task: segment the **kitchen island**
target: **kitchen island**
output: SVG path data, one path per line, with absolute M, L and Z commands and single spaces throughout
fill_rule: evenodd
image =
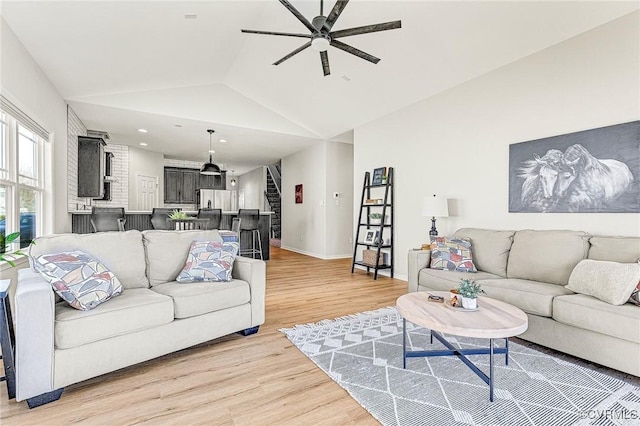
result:
M 151 211 L 125 211 L 126 219 L 125 230 L 144 230 L 153 229 L 151 222 Z M 263 259 L 268 261 L 269 257 L 271 218 L 272 212 L 266 211 L 261 211 L 258 226 L 261 237 Z M 81 234 L 94 232 L 90 220 L 90 210 L 78 210 L 70 212 L 72 216 L 72 232 Z M 238 211 L 223 211 L 220 225 L 220 229 L 225 230 L 230 230 L 233 218 L 237 217 Z M 251 246 L 250 235 L 243 235 L 241 242 L 243 248 Z M 188 215 L 196 217 L 197 211 L 185 211 Z

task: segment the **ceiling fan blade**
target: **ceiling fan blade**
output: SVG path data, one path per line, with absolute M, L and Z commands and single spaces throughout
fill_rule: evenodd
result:
M 240 31 L 244 33 L 260 34 L 271 35 L 284 36 L 299 37 L 306 38 L 310 38 L 313 36 L 310 34 L 286 33 L 280 32 L 263 31 L 257 30 L 249 30 L 243 29 Z
M 332 27 L 346 6 L 349 0 L 337 0 L 333 8 L 327 18 L 323 26 L 326 31 L 330 31 Z
M 375 64 L 377 64 L 380 60 L 380 59 L 358 49 L 346 44 L 336 40 L 331 40 L 330 44 L 335 47 L 344 51 L 352 54 Z
M 311 46 L 311 42 L 309 41 L 300 47 L 290 53 L 277 61 L 272 64 L 274 65 L 278 65 L 288 59 L 307 48 Z
M 293 15 L 313 33 L 317 33 L 318 31 L 311 23 L 290 3 L 286 0 L 279 0 L 281 4 L 283 4 Z
M 322 64 L 324 76 L 330 75 L 330 69 L 327 51 L 320 51 L 320 56 Z
M 401 22 L 399 19 L 398 21 L 376 24 L 369 25 L 341 30 L 329 33 L 332 39 L 362 34 L 395 29 L 401 28 Z

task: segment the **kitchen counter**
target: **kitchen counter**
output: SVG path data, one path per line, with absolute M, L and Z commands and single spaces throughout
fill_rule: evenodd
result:
M 151 216 L 151 211 L 137 211 L 134 210 L 125 212 L 126 221 L 125 226 L 125 230 L 146 230 L 153 229 L 150 218 Z M 274 213 L 270 211 L 261 211 L 258 226 L 260 232 L 263 258 L 265 260 L 269 260 L 270 248 L 271 215 Z M 91 210 L 80 210 L 69 212 L 72 216 L 72 232 L 81 234 L 94 232 L 90 220 L 90 216 Z M 220 226 L 220 230 L 231 230 L 232 219 L 237 216 L 238 211 L 223 211 Z M 241 237 L 241 244 L 243 248 L 249 246 L 251 239 L 249 234 L 243 234 Z M 193 216 L 197 215 L 197 211 L 183 211 L 186 213 Z
M 153 212 L 149 211 L 126 210 L 124 214 L 132 214 L 130 215 L 139 214 L 145 214 L 149 215 Z M 68 212 L 71 214 L 91 214 L 91 209 L 86 210 L 77 210 Z M 239 211 L 223 211 L 222 213 L 226 215 L 237 215 Z M 197 215 L 198 211 L 194 211 L 184 210 L 185 213 L 189 215 Z M 260 211 L 260 215 L 270 215 L 274 213 L 270 211 Z

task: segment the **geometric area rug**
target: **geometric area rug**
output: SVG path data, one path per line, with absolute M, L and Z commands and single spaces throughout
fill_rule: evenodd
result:
M 383 425 L 534 425 L 553 426 L 576 425 L 640 425 L 640 388 L 620 380 L 515 343 L 509 342 L 509 366 L 505 365 L 505 355 L 494 355 L 494 402 L 489 402 L 489 387 L 455 356 L 407 359 L 407 369 L 402 369 L 402 318 L 394 306 L 280 330 L 289 340 Z M 438 340 L 430 345 L 430 331 L 407 322 L 408 350 L 446 349 Z M 458 348 L 486 347 L 489 340 L 446 335 L 447 339 Z M 489 355 L 468 356 L 487 374 L 489 369 Z M 504 340 L 498 339 L 497 343 L 503 346 Z

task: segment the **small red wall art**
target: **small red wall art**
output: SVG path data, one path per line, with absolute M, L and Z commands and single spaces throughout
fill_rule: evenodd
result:
M 297 184 L 299 185 L 295 185 L 295 202 L 296 204 L 300 204 L 303 203 L 303 185 L 301 184 Z

